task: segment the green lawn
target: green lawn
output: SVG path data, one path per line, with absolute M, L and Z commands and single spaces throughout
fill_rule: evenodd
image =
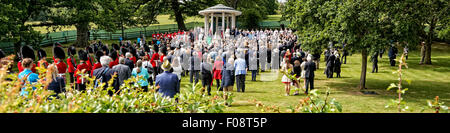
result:
M 331 87 L 331 93 L 330 97 L 335 98 L 342 104 L 344 113 L 370 113 L 393 112 L 397 112 L 396 108 L 390 108 L 386 109 L 385 106 L 391 99 L 396 99 L 397 95 L 395 89 L 390 91 L 386 90 L 390 83 L 397 83 L 397 75 L 392 73 L 398 67 L 390 67 L 388 60 L 387 53 L 385 53 L 382 59 L 379 59 L 379 73 L 371 73 L 371 62 L 368 66 L 367 80 L 366 87 L 371 91 L 375 91 L 378 95 L 365 95 L 361 93 L 357 87 L 358 86 L 361 69 L 361 54 L 354 54 L 347 58 L 347 64 L 342 64 L 342 78 L 337 78 L 327 79 L 323 73 L 324 67 L 323 57 L 320 65 L 320 69 L 316 71 L 315 88 L 319 90 L 323 95 L 327 87 Z M 432 57 L 433 65 L 418 65 L 419 59 L 419 51 L 411 51 L 407 61 L 409 68 L 405 70 L 404 76 L 412 81 L 410 85 L 405 84 L 403 88 L 409 88 L 404 97 L 404 99 L 411 110 L 406 112 L 420 112 L 421 108 L 426 106 L 426 100 L 433 100 L 434 96 L 439 96 L 441 101 L 449 105 L 450 101 L 450 51 L 450 46 L 447 44 L 433 44 L 433 48 Z M 260 113 L 260 111 L 251 100 L 261 101 L 265 105 L 275 105 L 280 107 L 281 111 L 287 112 L 288 106 L 296 104 L 300 99 L 305 97 L 304 94 L 297 96 L 284 96 L 284 86 L 281 82 L 281 73 L 276 80 L 269 82 L 258 81 L 254 82 L 250 81 L 252 75 L 248 74 L 246 78 L 246 92 L 242 93 L 234 92 L 234 102 L 231 107 L 227 108 L 225 112 L 234 113 Z M 185 77 L 182 84 L 188 82 L 189 78 Z M 262 76 L 258 75 L 258 79 Z
M 343 112 L 350 113 L 354 112 L 361 113 L 398 112 L 393 108 L 386 109 L 384 106 L 392 99 L 396 99 L 397 95 L 395 91 L 387 91 L 386 89 L 390 83 L 397 83 L 397 75 L 392 73 L 398 67 L 390 67 L 388 60 L 387 53 L 385 53 L 382 59 L 379 59 L 379 73 L 370 73 L 372 68 L 370 62 L 368 66 L 367 81 L 366 86 L 370 91 L 374 91 L 379 95 L 365 95 L 361 93 L 357 87 L 358 86 L 361 66 L 361 58 L 360 54 L 354 54 L 347 57 L 347 64 L 342 64 L 342 78 L 337 78 L 327 79 L 323 73 L 324 67 L 323 57 L 320 64 L 320 69 L 316 70 L 315 89 L 319 89 L 322 95 L 326 88 L 330 87 L 332 91 L 330 97 L 335 98 L 343 105 Z M 412 81 L 410 85 L 404 83 L 404 88 L 409 88 L 404 97 L 404 99 L 411 110 L 406 112 L 420 112 L 421 108 L 426 106 L 426 100 L 432 100 L 435 96 L 439 96 L 441 101 L 449 105 L 450 101 L 450 51 L 450 45 L 437 43 L 433 44 L 432 59 L 433 65 L 418 65 L 419 59 L 419 51 L 411 51 L 407 61 L 409 68 L 404 70 L 404 77 Z M 275 81 L 258 81 L 254 82 L 250 81 L 252 75 L 248 74 L 246 78 L 246 93 L 240 93 L 234 92 L 234 102 L 231 107 L 226 108 L 225 112 L 234 113 L 260 113 L 261 111 L 250 101 L 255 100 L 260 101 L 265 105 L 275 105 L 280 107 L 281 111 L 287 112 L 288 106 L 294 105 L 301 99 L 305 97 L 304 94 L 297 96 L 284 96 L 284 86 L 281 82 L 281 74 L 278 74 Z M 48 61 L 51 61 L 51 47 L 44 48 L 48 55 Z M 189 77 L 183 77 L 182 82 L 182 87 L 189 82 Z M 216 91 L 214 82 L 212 92 L 215 93 Z M 110 44 L 114 41 L 103 41 Z M 64 44 L 65 48 L 71 44 Z M 265 76 L 270 72 L 264 72 Z M 261 73 L 257 78 L 261 78 Z

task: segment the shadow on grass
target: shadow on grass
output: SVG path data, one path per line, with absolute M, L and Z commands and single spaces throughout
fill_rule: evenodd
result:
M 436 96 L 442 97 L 441 101 L 446 103 L 450 103 L 450 99 L 448 99 L 450 96 L 449 83 L 447 82 L 430 81 L 422 80 L 413 80 L 411 84 L 409 84 L 405 81 L 402 85 L 403 85 L 403 89 L 408 88 L 409 90 L 403 95 L 406 102 L 412 102 L 420 104 L 425 104 L 427 100 L 432 100 Z M 327 86 L 352 95 L 361 95 L 368 96 L 385 99 L 394 99 L 398 96 L 396 92 L 397 88 L 393 88 L 393 89 L 389 91 L 385 89 L 392 83 L 397 83 L 397 80 L 393 80 L 385 79 L 384 80 L 378 79 L 368 79 L 366 82 L 366 88 L 369 88 L 365 91 L 373 91 L 377 93 L 377 95 L 366 95 L 358 91 L 360 91 L 357 87 L 359 83 L 359 79 L 346 79 L 341 82 L 333 82 L 327 83 Z

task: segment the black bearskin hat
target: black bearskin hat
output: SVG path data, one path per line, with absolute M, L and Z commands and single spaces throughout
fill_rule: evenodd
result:
M 128 52 L 129 52 L 128 48 L 123 47 L 122 46 L 120 51 L 122 56 L 123 55 L 124 55 Z
M 148 45 L 144 45 L 144 48 L 145 52 L 150 52 L 150 47 Z
M 113 61 L 117 59 L 118 58 L 117 53 L 116 51 L 111 51 L 110 56 Z
M 106 56 L 107 55 L 109 54 L 109 50 L 107 46 L 105 45 L 102 46 L 102 51 L 106 52 Z
M 95 53 L 94 52 L 93 46 L 87 46 L 86 48 L 86 52 L 91 54 Z
M 26 45 L 24 46 L 22 46 L 20 50 L 22 59 L 29 58 L 31 58 L 34 62 L 35 58 L 34 51 L 30 46 Z
M 119 45 L 118 45 L 114 43 L 112 45 L 114 50 L 120 50 L 120 49 Z
M 78 52 L 78 56 L 80 60 L 88 61 L 86 60 L 88 60 L 88 56 L 87 52 L 83 50 L 79 50 Z
M 6 57 L 6 54 L 2 51 L 4 50 L 0 49 L 0 59 Z
M 61 47 L 57 46 L 55 47 L 53 47 L 53 54 L 55 58 L 65 59 L 65 52 L 64 51 Z
M 75 46 L 70 46 L 68 49 L 68 55 L 71 56 L 75 56 L 76 54 L 76 50 Z
M 41 49 L 40 48 L 37 52 L 37 56 L 39 60 L 43 59 L 44 58 L 45 60 L 46 56 L 47 56 L 45 51 Z
M 101 58 L 103 56 L 103 52 L 102 51 L 98 51 L 95 53 L 95 57 L 98 62 L 100 62 L 100 56 Z

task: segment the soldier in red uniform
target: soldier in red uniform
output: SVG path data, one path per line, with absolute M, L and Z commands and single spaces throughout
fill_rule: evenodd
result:
M 118 55 L 116 51 L 111 51 L 110 56 L 113 61 L 111 63 L 110 61 L 109 67 L 111 68 L 115 66 L 116 65 L 118 65 Z
M 87 65 L 86 62 L 88 60 L 88 56 L 87 52 L 83 51 L 84 50 L 79 50 L 78 53 L 79 58 L 80 62 L 75 71 L 76 83 L 76 89 L 80 91 L 85 91 L 86 89 L 86 84 L 87 80 L 82 77 L 84 76 L 88 76 L 87 70 L 91 67 Z
M 70 46 L 68 49 L 68 56 L 69 56 L 66 61 L 68 66 L 68 70 L 70 77 L 70 82 L 73 86 L 74 82 L 74 76 L 75 70 L 77 66 L 76 61 L 74 58 L 74 57 L 76 53 L 76 48 L 74 46 Z
M 20 55 L 20 59 L 21 59 L 18 63 L 18 65 L 19 73 L 23 71 L 25 69 L 23 68 L 21 63 L 22 59 L 29 58 L 30 58 L 34 61 L 35 60 L 34 51 L 30 46 L 26 45 L 24 46 L 22 46 L 20 50 L 21 51 L 19 55 Z M 36 73 L 36 64 L 33 63 L 33 65 L 31 69 L 32 72 L 35 73 Z
M 37 66 L 40 67 L 47 68 L 48 64 L 48 63 L 46 59 L 46 52 L 44 50 L 40 49 L 37 51 L 37 55 L 39 60 Z
M 65 53 L 63 49 L 61 47 L 57 46 L 53 48 L 54 57 L 53 57 L 58 70 L 58 77 L 62 77 L 66 82 L 66 78 L 65 74 L 67 69 L 67 65 L 64 63 L 62 59 L 65 59 Z
M 93 76 L 93 72 L 94 70 L 102 67 L 101 63 L 100 62 L 100 57 L 103 56 L 103 52 L 101 51 L 97 51 L 95 54 L 96 61 L 97 61 L 94 65 L 91 72 L 91 76 Z
M 89 67 L 86 73 L 89 74 L 91 73 L 93 65 L 93 55 L 92 57 L 93 52 L 93 48 L 91 46 L 87 46 L 86 49 L 87 54 L 88 58 L 86 61 L 86 63 Z

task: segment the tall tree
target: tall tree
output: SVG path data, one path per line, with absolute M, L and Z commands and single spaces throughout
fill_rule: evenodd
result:
M 449 12 L 448 8 L 450 7 L 449 2 L 448 0 L 418 0 L 416 5 L 414 8 L 419 11 L 421 11 L 417 13 L 420 13 L 415 20 L 422 20 L 418 22 L 422 25 L 421 29 L 425 29 L 427 27 L 428 31 L 423 31 L 421 35 L 425 42 L 424 49 L 425 47 L 425 52 L 423 60 L 421 60 L 420 64 L 424 63 L 427 64 L 432 64 L 431 59 L 431 46 L 433 41 L 436 36 L 436 29 L 440 26 L 448 26 L 449 24 Z
M 171 15 L 175 17 L 175 21 L 177 22 L 178 28 L 178 29 L 185 30 L 187 29 L 184 22 L 186 16 L 199 16 L 198 11 L 202 10 L 210 6 L 216 5 L 217 4 L 217 0 L 166 0 L 166 3 L 169 3 L 165 6 L 168 6 L 171 12 Z
M 359 88 L 366 89 L 366 81 L 367 59 L 370 51 L 376 51 L 388 45 L 389 40 L 392 40 L 403 43 L 413 43 L 415 40 L 409 40 L 411 36 L 417 33 L 407 33 L 410 31 L 414 31 L 415 25 L 408 22 L 413 15 L 402 16 L 403 13 L 413 13 L 408 11 L 399 11 L 409 5 L 402 3 L 404 1 L 368 0 L 300 0 L 296 1 L 288 1 L 286 10 L 287 18 L 291 19 L 291 27 L 298 30 L 299 40 L 303 43 L 302 47 L 313 52 L 319 51 L 328 46 L 329 41 L 348 43 L 346 47 L 355 50 L 360 51 L 362 56 L 361 65 L 361 72 Z M 390 9 L 395 5 L 397 10 Z
M 47 11 L 48 16 L 48 20 L 41 25 L 57 27 L 75 25 L 77 32 L 77 38 L 74 44 L 77 46 L 83 47 L 88 45 L 90 25 L 91 23 L 99 25 L 103 24 L 99 13 L 102 8 L 100 3 L 108 1 L 96 0 L 85 0 L 81 1 L 77 0 L 54 0 L 50 7 Z
M 27 21 L 39 14 L 39 12 L 43 10 L 50 1 L 48 0 L 31 0 L 27 1 L 23 0 L 3 0 L 0 3 L 0 41 L 10 41 L 14 43 L 14 51 L 16 54 L 19 50 L 22 42 L 26 44 L 31 44 L 35 46 L 40 46 L 38 45 L 42 39 L 39 32 L 33 30 L 32 25 L 26 24 Z

